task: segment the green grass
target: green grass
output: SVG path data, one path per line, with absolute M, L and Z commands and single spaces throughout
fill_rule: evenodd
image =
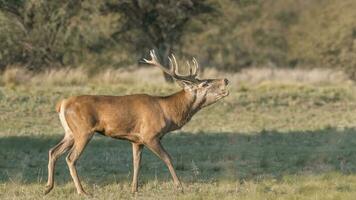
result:
M 96 135 L 86 149 L 77 166 L 85 188 L 92 194 L 94 199 L 127 199 L 131 198 L 146 199 L 314 199 L 352 199 L 356 194 L 356 118 L 355 87 L 351 85 L 333 85 L 289 84 L 266 82 L 255 86 L 241 85 L 232 85 L 230 96 L 218 103 L 198 113 L 189 124 L 179 131 L 166 135 L 162 142 L 172 157 L 178 174 L 183 182 L 185 194 L 176 194 L 169 173 L 163 162 L 146 149 L 143 154 L 142 169 L 139 194 L 135 197 L 130 194 L 130 184 L 132 168 L 131 159 L 131 145 L 127 142 Z M 111 94 L 120 95 L 132 93 L 167 94 L 177 90 L 177 86 L 169 85 L 121 83 L 112 84 L 84 83 L 75 86 L 56 84 L 34 84 L 0 87 L 0 199 L 83 199 L 76 192 L 63 157 L 57 163 L 55 179 L 56 186 L 50 194 L 43 197 L 44 187 L 47 177 L 47 151 L 60 140 L 63 134 L 54 106 L 59 99 L 76 94 Z

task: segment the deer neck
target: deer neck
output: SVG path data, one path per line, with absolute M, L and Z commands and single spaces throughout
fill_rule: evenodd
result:
M 194 108 L 195 101 L 197 96 L 193 94 L 185 91 L 186 90 L 182 90 L 178 92 L 169 96 L 163 98 L 162 101 L 162 105 L 165 115 L 166 118 L 175 125 L 177 129 L 181 127 L 191 119 L 192 115 L 196 112 Z

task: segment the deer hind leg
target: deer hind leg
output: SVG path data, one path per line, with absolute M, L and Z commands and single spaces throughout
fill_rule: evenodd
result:
M 78 138 L 75 139 L 74 144 L 67 156 L 66 159 L 67 164 L 72 178 L 74 182 L 78 194 L 82 194 L 87 195 L 89 194 L 85 192 L 82 186 L 79 178 L 77 173 L 76 166 L 76 162 L 79 158 L 85 147 L 91 138 L 93 134 L 94 133 L 88 133 L 90 134 L 82 135 L 82 137 Z
M 74 139 L 70 136 L 65 136 L 58 144 L 49 150 L 48 172 L 48 180 L 46 185 L 45 194 L 47 194 L 53 189 L 54 183 L 54 175 L 55 165 L 58 158 L 70 148 L 73 144 Z
M 172 164 L 171 158 L 164 148 L 163 147 L 158 139 L 154 139 L 156 140 L 153 140 L 148 143 L 146 143 L 146 146 L 160 158 L 167 166 L 173 179 L 175 185 L 177 189 L 183 192 L 183 189 L 180 181 L 178 177 Z

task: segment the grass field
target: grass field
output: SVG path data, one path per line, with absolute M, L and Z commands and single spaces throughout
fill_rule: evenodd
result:
M 87 147 L 77 166 L 86 190 L 93 194 L 93 199 L 248 199 L 353 199 L 356 195 L 356 86 L 348 81 L 333 80 L 325 79 L 314 81 L 286 78 L 286 71 L 282 82 L 278 77 L 252 81 L 228 75 L 232 80 L 230 96 L 197 114 L 190 123 L 181 130 L 167 135 L 163 140 L 163 144 L 172 156 L 178 174 L 181 178 L 185 190 L 184 194 L 176 193 L 168 171 L 163 162 L 146 149 L 143 154 L 142 169 L 140 177 L 140 192 L 135 196 L 130 195 L 130 185 L 132 168 L 130 144 L 126 141 L 114 140 L 97 135 Z M 63 132 L 54 108 L 59 99 L 78 94 L 102 94 L 121 95 L 133 93 L 168 94 L 178 90 L 178 86 L 165 84 L 155 78 L 160 74 L 149 74 L 140 81 L 141 73 L 136 71 L 125 74 L 126 78 L 113 72 L 92 77 L 84 75 L 80 72 L 55 72 L 33 77 L 20 72 L 9 72 L 1 76 L 0 99 L 0 199 L 83 199 L 77 195 L 63 156 L 57 164 L 55 179 L 56 186 L 50 194 L 43 196 L 47 173 L 48 150 L 61 139 Z M 129 76 L 139 76 L 135 79 Z

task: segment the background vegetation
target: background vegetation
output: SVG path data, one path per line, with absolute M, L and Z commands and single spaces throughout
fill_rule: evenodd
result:
M 318 67 L 344 69 L 354 79 L 355 70 L 356 28 L 355 15 L 356 2 L 352 0 L 316 0 L 306 1 L 284 0 L 209 0 L 151 1 L 131 0 L 122 1 L 100 0 L 76 1 L 0 0 L 0 67 L 19 65 L 38 70 L 48 68 L 69 66 L 73 67 L 82 66 L 95 70 L 110 67 L 119 68 L 137 64 L 142 57 L 146 55 L 149 49 L 155 48 L 159 51 L 165 64 L 168 53 L 173 52 L 181 56 L 197 56 L 203 66 L 210 66 L 225 70 L 238 71 L 243 68 L 265 66 L 291 68 L 301 67 L 306 68 Z

